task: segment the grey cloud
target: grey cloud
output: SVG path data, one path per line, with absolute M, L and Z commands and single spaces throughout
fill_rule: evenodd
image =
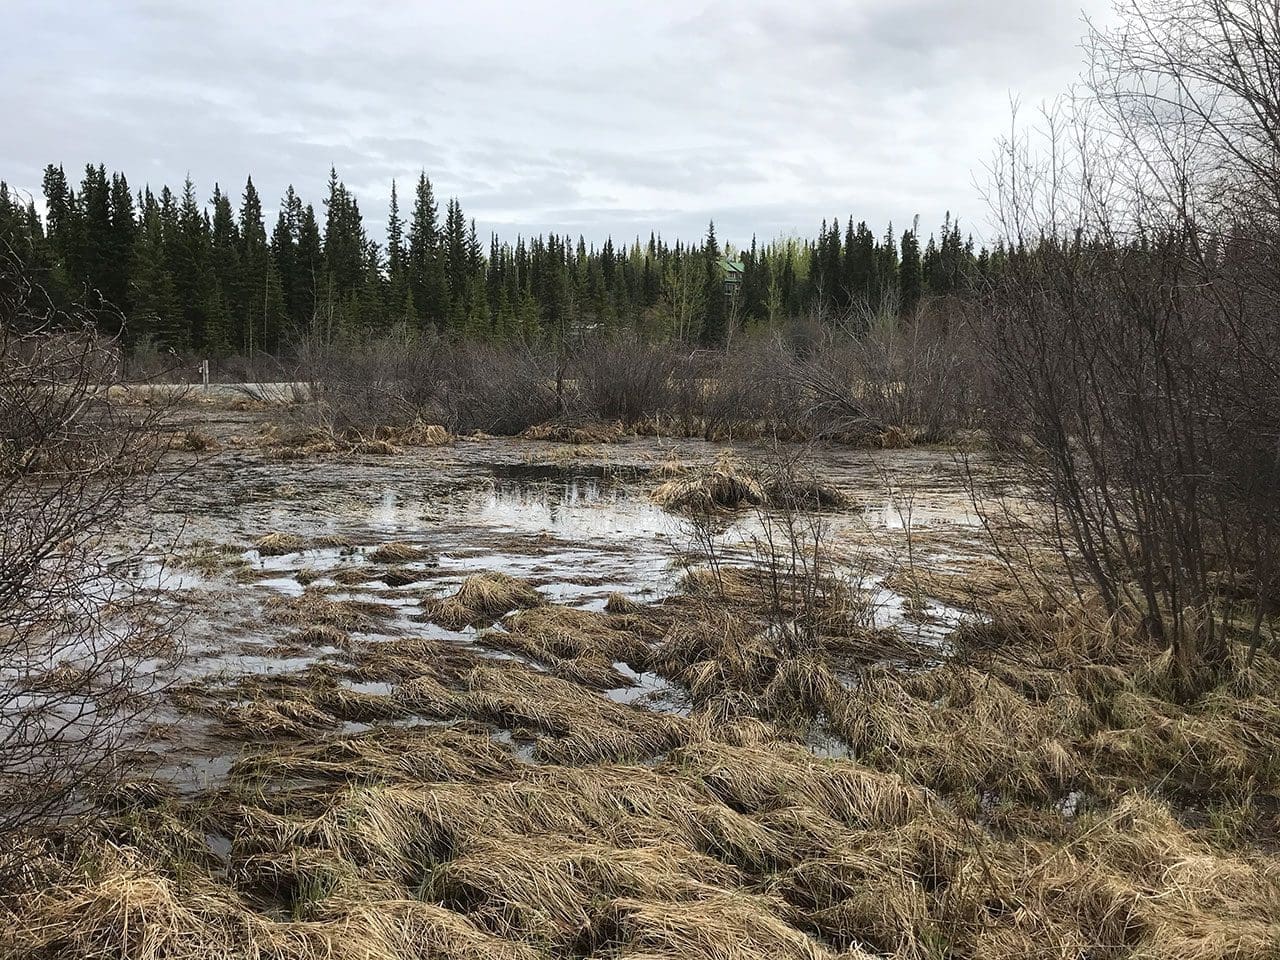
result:
M 12 135 L 0 140 L 0 178 L 38 194 L 41 168 L 52 160 L 77 171 L 88 160 L 126 171 L 132 183 L 178 184 L 189 171 L 206 197 L 216 180 L 236 193 L 250 172 L 269 204 L 291 183 L 318 206 L 331 163 L 356 192 L 374 233 L 380 235 L 391 179 L 398 180 L 405 210 L 419 169 L 428 171 L 441 198 L 457 194 L 481 230 L 583 232 L 592 240 L 639 235 L 699 237 L 714 216 L 722 236 L 741 242 L 794 230 L 810 233 L 823 217 L 853 213 L 877 226 L 922 214 L 926 227 L 950 208 L 973 221 L 983 216 L 973 179 L 1007 121 L 1009 92 L 1034 101 L 1064 88 L 1078 71 L 1079 0 L 813 0 L 805 4 L 744 0 L 731 7 L 664 2 L 406 3 L 145 0 L 108 4 L 13 0 L 5 16 L 14 37 L 0 66 L 0 101 Z M 1091 13 L 1102 12 L 1107 0 L 1084 0 Z

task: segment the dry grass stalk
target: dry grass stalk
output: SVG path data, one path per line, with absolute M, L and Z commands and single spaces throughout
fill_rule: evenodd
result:
M 674 512 L 704 514 L 764 504 L 767 498 L 764 488 L 756 478 L 744 472 L 731 455 L 725 453 L 710 471 L 701 474 L 681 476 L 664 482 L 653 491 L 652 498 L 659 505 Z
M 380 544 L 366 555 L 368 560 L 375 563 L 396 564 L 425 560 L 431 556 L 428 550 L 418 546 L 398 541 L 394 541 Z
M 461 629 L 465 627 L 491 623 L 512 610 L 538 607 L 546 602 L 533 586 L 522 580 L 497 572 L 487 572 L 467 577 L 452 596 L 423 602 L 424 618 L 450 629 Z

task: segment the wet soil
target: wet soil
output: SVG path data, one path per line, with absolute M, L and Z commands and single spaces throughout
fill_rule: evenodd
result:
M 335 454 L 283 460 L 257 441 L 270 428 L 253 411 L 199 411 L 198 428 L 218 439 L 219 450 L 203 454 L 172 453 L 164 468 L 174 475 L 163 496 L 136 522 L 155 546 L 143 576 L 162 586 L 187 640 L 187 655 L 175 675 L 176 688 L 229 689 L 247 678 L 291 676 L 347 660 L 351 646 L 297 640 L 298 625 L 272 615 L 279 598 L 318 594 L 330 601 L 351 601 L 376 611 L 348 632 L 352 644 L 419 636 L 501 659 L 522 658 L 484 643 L 484 628 L 449 629 L 423 620 L 423 602 L 452 593 L 467 576 L 488 570 L 529 581 L 551 603 L 599 612 L 612 594 L 647 603 L 676 591 L 680 578 L 705 553 L 708 528 L 662 510 L 649 498 L 663 465 L 680 462 L 692 469 L 715 462 L 727 449 L 719 443 L 641 439 L 601 446 L 574 446 L 499 438 L 467 438 L 442 447 L 410 448 L 388 455 Z M 884 583 L 908 561 L 957 571 L 987 551 L 956 453 L 945 450 L 868 451 L 811 446 L 803 457 L 816 476 L 845 495 L 849 506 L 823 515 L 824 536 L 847 565 L 848 577 L 874 599 L 875 624 L 939 646 L 964 614 L 935 600 L 905 597 Z M 193 787 L 221 776 L 239 750 L 223 726 L 198 713 L 169 709 L 158 728 L 168 776 Z M 627 684 L 605 694 L 636 709 L 681 711 L 679 692 L 663 679 L 614 664 Z M 748 557 L 765 521 L 755 510 L 718 518 L 709 529 L 716 551 L 730 564 Z M 271 532 L 325 545 L 265 556 L 254 543 Z M 423 558 L 389 565 L 372 556 L 380 545 L 394 542 L 416 548 Z M 744 464 L 763 463 L 772 453 L 766 446 L 737 445 L 732 452 Z

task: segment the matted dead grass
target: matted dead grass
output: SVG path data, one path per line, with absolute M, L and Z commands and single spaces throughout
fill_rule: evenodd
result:
M 667 478 L 650 494 L 655 503 L 672 512 L 696 515 L 738 510 L 769 505 L 795 510 L 831 509 L 847 506 L 850 501 L 842 491 L 814 476 L 788 469 L 769 467 L 757 470 L 748 468 L 730 452 L 726 450 L 712 466 L 705 468 L 694 467 L 676 460 L 667 461 L 652 472 L 655 476 Z
M 519 434 L 520 439 L 571 444 L 577 446 L 589 444 L 606 444 L 619 442 L 624 437 L 624 429 L 621 423 L 610 423 L 594 421 L 585 422 L 549 422 L 529 427 Z
M 872 631 L 823 634 L 801 651 L 779 630 L 757 573 L 738 570 L 719 583 L 696 574 L 681 595 L 657 604 L 619 603 L 602 614 L 550 605 L 527 583 L 481 574 L 442 602 L 505 622 L 483 641 L 519 655 L 519 661 L 489 659 L 480 648 L 414 636 L 350 647 L 342 660 L 294 676 L 258 679 L 194 703 L 251 743 L 225 782 L 192 799 L 144 789 L 121 795 L 94 829 L 28 845 L 0 891 L 0 955 L 28 960 L 73 956 L 152 960 L 223 958 L 564 958 L 695 960 L 1017 958 L 1275 958 L 1280 950 L 1280 861 L 1274 843 L 1280 773 L 1280 661 L 1269 647 L 1221 687 L 1188 704 L 1165 699 L 1161 652 L 1085 608 L 1020 607 L 964 629 L 949 656 L 900 664 L 901 638 Z M 687 694 L 689 711 L 657 712 L 600 694 L 617 662 L 658 673 Z M 329 630 L 352 611 L 314 591 L 271 610 Z M 343 732 L 344 721 L 372 727 L 358 736 Z
M 429 551 L 422 547 L 416 545 L 398 541 L 390 541 L 379 545 L 365 555 L 370 562 L 385 564 L 399 564 L 430 559 L 431 555 Z
M 284 532 L 272 532 L 264 535 L 254 542 L 253 547 L 262 557 L 271 557 L 282 556 L 314 549 L 351 549 L 355 543 L 347 537 L 335 534 L 306 537 L 299 534 Z
M 502 573 L 488 571 L 467 577 L 453 595 L 442 598 L 426 598 L 422 603 L 424 619 L 456 631 L 465 627 L 490 624 L 510 611 L 537 607 L 547 602 L 530 583 Z
M 372 630 L 392 617 L 394 611 L 384 604 L 356 599 L 332 599 L 319 589 L 308 587 L 299 596 L 272 596 L 264 603 L 264 615 L 273 622 L 300 627 L 330 627 L 346 632 Z
M 711 469 L 699 472 L 686 471 L 659 485 L 651 494 L 655 503 L 672 512 L 703 514 L 765 504 L 767 497 L 766 491 L 758 479 L 746 471 L 729 453 L 724 453 Z

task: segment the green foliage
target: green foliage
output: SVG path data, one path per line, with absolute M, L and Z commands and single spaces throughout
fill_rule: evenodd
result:
M 824 220 L 815 240 L 786 238 L 737 251 L 721 242 L 712 223 L 701 245 L 670 244 L 657 234 L 626 244 L 607 238 L 600 247 L 555 234 L 516 238 L 514 245 L 491 234 L 486 250 L 456 197 L 445 201 L 443 222 L 430 178 L 420 173 L 407 222 L 402 216 L 397 185 L 392 183 L 385 249 L 368 236 L 356 197 L 331 168 L 322 219 L 288 186 L 269 236 L 255 182 L 247 178 L 237 208 L 217 184 L 206 204 L 188 177 L 177 196 L 168 187 L 133 194 L 124 175 L 89 164 L 75 189 L 61 166 L 49 165 L 43 173 L 45 215 L 0 184 L 0 240 L 20 254 L 57 302 L 93 291 L 127 318 L 126 341 L 150 341 L 175 351 L 277 353 L 300 335 L 328 342 L 401 327 L 503 341 L 569 337 L 591 330 L 721 345 L 739 328 L 810 316 L 825 324 L 846 324 L 895 303 L 909 310 L 923 297 L 952 295 L 1007 261 L 1003 250 L 976 252 L 948 212 L 939 235 L 922 244 L 917 227 L 896 238 L 891 224 L 879 240 L 865 222 Z M 740 282 L 726 285 L 722 258 L 731 252 L 743 264 Z

